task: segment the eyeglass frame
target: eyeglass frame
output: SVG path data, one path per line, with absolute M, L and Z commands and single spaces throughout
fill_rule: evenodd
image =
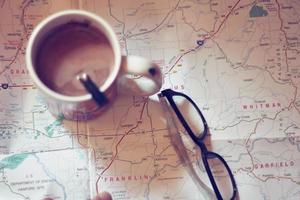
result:
M 158 97 L 163 97 L 167 98 L 168 101 L 175 113 L 181 123 L 193 141 L 201 150 L 201 154 L 203 163 L 208 176 L 214 191 L 218 200 L 222 200 L 223 198 L 219 190 L 212 172 L 208 163 L 208 159 L 212 158 L 216 158 L 220 160 L 225 167 L 229 175 L 232 184 L 233 192 L 232 196 L 230 199 L 232 200 L 236 198 L 237 194 L 237 188 L 235 180 L 231 170 L 228 165 L 224 158 L 220 155 L 214 152 L 208 150 L 204 142 L 205 137 L 208 133 L 209 128 L 205 118 L 199 108 L 196 104 L 190 97 L 183 93 L 171 90 L 172 89 L 166 89 L 161 91 L 161 92 Z M 203 124 L 204 126 L 203 134 L 199 137 L 197 137 L 193 131 L 191 129 L 183 116 L 177 106 L 174 100 L 173 101 L 173 96 L 179 96 L 183 97 L 189 101 L 194 107 L 200 116 Z M 208 157 L 211 156 L 213 157 Z

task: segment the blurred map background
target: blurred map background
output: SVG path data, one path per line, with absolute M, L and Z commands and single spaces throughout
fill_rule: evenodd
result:
M 107 112 L 99 118 L 89 122 L 72 122 L 59 118 L 54 118 L 48 111 L 45 103 L 28 75 L 24 60 L 26 44 L 32 30 L 39 21 L 54 12 L 66 9 L 83 9 L 96 13 L 104 18 L 111 24 L 119 39 L 123 54 L 145 56 L 160 65 L 164 75 L 164 88 L 169 88 L 186 93 L 197 103 L 208 121 L 211 134 L 207 141 L 209 149 L 223 155 L 234 173 L 241 199 L 300 199 L 300 96 L 299 92 L 300 80 L 300 1 L 294 0 L 132 0 L 0 0 L 0 199 L 7 200 L 41 199 L 47 197 L 58 199 L 89 199 L 99 191 L 105 190 L 112 193 L 114 199 L 201 199 L 202 195 L 198 191 L 170 144 L 164 116 L 156 96 L 148 98 L 126 97 L 119 98 Z M 191 154 L 197 160 L 201 159 L 192 150 Z

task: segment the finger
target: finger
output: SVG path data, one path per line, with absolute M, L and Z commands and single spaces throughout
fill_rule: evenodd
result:
M 112 199 L 111 195 L 107 192 L 102 192 L 98 194 L 93 200 L 112 200 Z

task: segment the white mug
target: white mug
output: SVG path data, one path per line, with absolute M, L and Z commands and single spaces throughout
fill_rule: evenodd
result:
M 42 93 L 46 100 L 49 109 L 51 113 L 57 116 L 62 116 L 66 119 L 73 120 L 85 120 L 93 118 L 101 114 L 110 104 L 100 106 L 92 99 L 92 95 L 88 93 L 81 96 L 69 96 L 61 94 L 51 89 L 45 85 L 37 73 L 35 65 L 37 54 L 46 37 L 57 27 L 72 22 L 88 24 L 100 31 L 106 36 L 114 52 L 114 65 L 109 75 L 102 85 L 99 86 L 99 90 L 105 95 L 109 102 L 113 102 L 119 93 L 142 96 L 149 96 L 155 94 L 160 90 L 162 83 L 162 75 L 159 66 L 142 57 L 134 56 L 122 56 L 118 40 L 111 26 L 102 18 L 90 12 L 79 10 L 67 10 L 53 14 L 45 19 L 36 26 L 31 35 L 28 42 L 26 52 L 26 66 L 33 81 L 37 87 Z M 143 78 L 131 78 L 127 75 L 134 75 Z

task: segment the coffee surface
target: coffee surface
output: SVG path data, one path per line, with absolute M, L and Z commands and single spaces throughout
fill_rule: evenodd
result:
M 84 73 L 88 74 L 95 83 L 100 86 L 105 82 L 113 68 L 114 62 L 114 55 L 113 50 L 106 36 L 101 32 L 95 28 L 85 25 L 77 23 L 69 23 L 58 27 L 52 32 L 51 32 L 40 46 L 38 52 L 36 60 L 36 70 L 39 77 L 46 86 L 58 93 L 70 96 L 78 96 L 86 94 L 88 93 L 76 77 L 79 74 Z

